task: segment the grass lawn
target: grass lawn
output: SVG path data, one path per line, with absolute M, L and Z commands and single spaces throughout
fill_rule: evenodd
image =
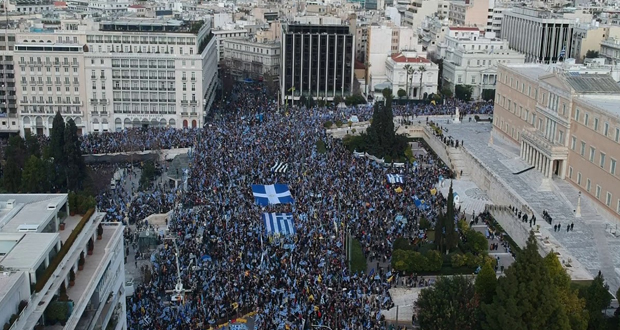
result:
M 363 253 L 362 248 L 360 242 L 356 239 L 351 239 L 351 272 L 354 273 L 362 272 L 366 272 L 367 268 L 367 262 Z

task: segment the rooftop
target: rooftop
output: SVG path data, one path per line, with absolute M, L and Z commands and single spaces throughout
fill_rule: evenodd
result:
M 170 20 L 156 19 L 149 19 L 137 18 L 133 19 L 129 18 L 123 18 L 113 21 L 101 22 L 99 27 L 100 31 L 132 32 L 144 32 L 175 33 L 190 33 L 197 34 L 206 23 L 207 22 L 200 20 L 196 21 L 169 19 Z
M 595 95 L 581 95 L 576 97 L 577 100 L 580 100 L 587 104 L 614 115 L 620 118 L 620 107 L 617 106 L 620 104 L 620 94 L 612 95 Z
M 61 206 L 67 202 L 67 194 L 0 194 L 0 230 L 4 233 L 18 232 L 21 225 L 45 226 L 56 213 Z
M 453 26 L 448 28 L 452 31 L 480 31 L 480 29 L 475 27 L 466 27 Z
M 19 241 L 9 253 L 4 258 L 0 263 L 4 267 L 10 269 L 26 270 L 31 269 L 36 269 L 40 263 L 41 257 L 45 258 L 51 249 L 59 240 L 59 233 L 24 233 Z M 5 234 L 0 233 L 0 241 L 4 240 Z M 14 234 L 10 234 L 9 241 L 13 239 Z
M 545 64 L 526 63 L 528 64 L 518 64 L 502 65 L 510 70 L 518 73 L 524 76 L 529 79 L 534 80 L 538 80 L 541 75 L 549 74 L 550 70 L 550 65 Z
M 8 294 L 18 282 L 21 277 L 24 276 L 24 272 L 10 272 L 4 271 L 6 272 L 0 272 L 0 300 Z
M 408 57 L 406 54 L 400 53 L 396 54 L 392 54 L 391 56 L 392 60 L 393 60 L 398 63 L 430 63 L 431 61 L 426 58 L 418 56 L 412 57 Z
M 593 74 L 580 74 L 574 75 L 570 74 L 564 76 L 567 82 L 577 93 L 614 94 L 620 94 L 620 87 L 616 81 L 609 75 Z

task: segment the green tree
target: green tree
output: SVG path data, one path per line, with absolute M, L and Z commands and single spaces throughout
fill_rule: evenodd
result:
M 481 98 L 486 101 L 491 101 L 495 99 L 495 89 L 483 89 L 481 94 Z
M 406 92 L 404 89 L 399 89 L 397 92 L 397 96 L 402 99 L 403 98 L 405 98 L 407 93 Z
M 472 96 L 473 90 L 473 86 L 469 85 L 456 85 L 455 88 L 455 93 L 454 93 L 456 98 L 463 101 L 470 101 Z
M 500 278 L 497 285 L 496 294 L 491 304 L 483 304 L 484 319 L 482 323 L 482 330 L 510 329 L 517 330 L 538 330 L 542 329 L 553 330 L 570 329 L 569 320 L 564 307 L 560 302 L 557 288 L 550 284 L 553 280 L 538 251 L 537 243 L 532 231 L 525 247 L 517 256 L 517 260 L 506 270 L 506 276 Z
M 445 251 L 448 252 L 457 247 L 459 240 L 459 235 L 455 227 L 455 219 L 456 215 L 454 201 L 454 196 L 452 182 L 451 182 L 448 194 L 446 211 L 444 223 L 445 229 Z
M 479 328 L 479 304 L 476 298 L 474 286 L 470 279 L 460 276 L 455 276 L 451 277 L 439 277 L 434 286 L 422 290 L 415 304 L 415 308 L 417 311 L 419 325 L 421 329 L 443 330 L 474 330 Z
M 65 164 L 67 171 L 67 189 L 73 191 L 80 191 L 82 181 L 85 176 L 85 164 L 81 154 L 80 143 L 77 132 L 77 127 L 73 119 L 69 119 L 64 130 L 65 135 L 64 138 L 64 150 Z
M 585 58 L 598 58 L 599 56 L 599 51 L 593 50 L 588 50 L 586 53 Z
M 468 249 L 475 254 L 479 254 L 485 251 L 487 251 L 488 247 L 488 242 L 484 234 L 481 233 L 474 230 L 468 230 L 465 236 L 467 241 L 466 245 Z
M 451 89 L 447 87 L 441 89 L 441 93 L 444 98 L 452 98 L 454 95 Z M 439 79 L 440 81 L 443 79 Z
M 22 171 L 17 162 L 15 158 L 11 157 L 12 158 L 7 159 L 3 172 L 3 186 L 6 191 L 10 193 L 16 193 L 20 191 L 21 183 Z
M 551 277 L 551 284 L 558 288 L 559 300 L 564 307 L 569 318 L 570 328 L 572 330 L 586 330 L 588 323 L 588 314 L 585 308 L 585 299 L 579 298 L 577 290 L 571 288 L 571 283 L 570 276 L 568 275 L 558 259 L 556 254 L 552 252 L 548 254 L 544 259 L 544 263 Z
M 7 147 L 5 151 L 5 156 L 4 154 L 6 160 L 12 159 L 17 165 L 21 170 L 24 166 L 29 157 L 25 142 L 21 137 L 16 135 L 9 138 Z
M 44 162 L 32 154 L 25 165 L 22 175 L 21 186 L 22 184 L 22 191 L 26 192 L 35 193 L 40 193 L 45 191 L 48 185 L 46 181 L 47 181 L 47 173 Z
M 316 103 L 314 98 L 311 96 L 313 95 L 309 95 L 307 99 L 307 100 L 306 104 L 307 108 L 312 108 L 314 107 Z
M 56 174 L 54 180 L 54 184 L 59 191 L 66 187 L 68 174 L 66 163 L 66 159 L 64 155 L 65 141 L 65 125 L 64 120 L 60 112 L 57 112 L 54 118 L 50 135 L 49 151 L 51 156 L 53 159 L 54 169 Z
M 485 263 L 480 271 L 476 277 L 475 283 L 475 287 L 476 293 L 480 299 L 481 303 L 489 304 L 493 302 L 493 297 L 495 296 L 497 284 L 497 277 L 494 269 L 491 263 Z
M 596 276 L 591 284 L 584 293 L 585 303 L 585 307 L 588 312 L 589 317 L 587 330 L 593 330 L 604 329 L 607 321 L 602 311 L 609 306 L 611 301 L 611 296 L 609 293 L 609 287 L 605 282 L 604 278 L 600 270 L 597 276 Z

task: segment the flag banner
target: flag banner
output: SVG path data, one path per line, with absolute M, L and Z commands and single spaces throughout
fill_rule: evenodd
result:
M 264 213 L 262 216 L 264 221 L 266 234 L 270 236 L 273 235 L 294 235 L 296 231 L 295 228 L 292 213 Z
M 274 166 L 271 167 L 271 172 L 276 173 L 286 173 L 288 169 L 288 164 L 287 164 L 283 162 L 276 162 Z
M 430 206 L 426 204 L 424 200 L 421 200 L 416 196 L 414 194 L 413 198 L 415 206 L 422 210 L 426 210 L 430 208 Z
M 293 199 L 289 190 L 288 186 L 284 184 L 276 184 L 272 185 L 252 185 L 252 189 L 254 198 L 256 203 L 261 206 L 267 206 L 271 204 L 282 204 L 293 203 Z
M 404 179 L 402 175 L 400 174 L 387 174 L 387 179 L 390 184 L 401 183 L 401 184 L 404 183 Z

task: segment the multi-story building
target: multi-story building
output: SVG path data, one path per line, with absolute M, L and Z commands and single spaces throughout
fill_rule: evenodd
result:
M 16 80 L 21 84 L 16 93 L 22 133 L 49 134 L 55 113 L 60 112 L 66 119 L 73 118 L 80 133 L 113 131 L 133 127 L 159 126 L 182 127 L 200 127 L 214 99 L 217 86 L 217 56 L 215 44 L 208 22 L 152 19 L 120 19 L 112 22 L 64 21 L 62 28 L 54 30 L 44 29 L 17 34 L 14 56 L 16 63 Z
M 102 222 L 103 214 L 98 212 L 88 213 L 84 216 L 71 216 L 66 194 L 17 194 L 13 195 L 0 195 L 0 262 L 3 272 L 0 276 L 0 284 L 3 289 L 0 295 L 0 322 L 13 329 L 54 329 L 60 326 L 65 329 L 127 329 L 126 318 L 123 224 Z M 17 318 L 11 323 L 12 314 Z
M 566 179 L 597 202 L 600 209 L 620 218 L 620 173 L 617 167 L 617 162 L 620 158 L 620 122 L 617 105 L 620 101 L 620 87 L 610 75 L 585 73 L 579 74 L 564 71 L 561 66 L 550 66 L 538 64 L 524 64 L 522 65 L 500 65 L 493 120 L 494 130 L 516 144 L 520 145 L 522 157 L 548 178 L 555 176 L 561 179 Z
M 246 29 L 237 28 L 233 29 L 227 29 L 213 30 L 212 32 L 216 41 L 217 57 L 218 64 L 224 57 L 224 49 L 223 45 L 225 40 L 229 38 L 239 38 L 248 37 L 248 32 Z
M 433 53 L 437 52 L 437 46 L 443 42 L 447 31 L 449 31 L 449 22 L 448 18 L 440 19 L 437 17 L 427 17 L 424 22 L 420 29 L 419 40 L 423 50 L 428 52 Z M 473 30 L 479 30 L 476 28 L 470 28 Z
M 440 0 L 412 0 L 407 7 L 404 18 L 403 22 L 405 26 L 411 27 L 417 31 L 421 27 L 423 22 L 426 17 L 436 15 L 436 13 L 441 12 L 444 5 L 447 6 L 446 1 Z
M 415 99 L 423 99 L 432 94 L 437 93 L 438 80 L 439 76 L 439 69 L 437 65 L 419 54 L 414 52 L 405 52 L 397 54 L 393 54 L 387 58 L 385 63 L 387 80 L 391 85 L 394 94 L 397 94 L 398 90 L 403 89 L 407 94 L 408 98 Z
M 232 76 L 238 80 L 248 79 L 261 80 L 266 79 L 276 84 L 278 83 L 280 70 L 281 47 L 280 42 L 276 41 L 259 42 L 253 38 L 233 38 L 224 40 L 224 56 L 223 61 L 229 69 Z
M 13 133 L 19 132 L 19 126 L 17 120 L 16 90 L 15 79 L 14 51 L 15 39 L 15 30 L 5 29 L 3 34 L 0 31 L 0 134 Z
M 490 12 L 492 13 L 493 6 L 489 4 L 494 1 L 486 0 L 460 0 L 456 1 L 451 1 L 449 8 L 449 19 L 454 26 L 472 26 L 484 29 L 487 26 Z
M 281 72 L 280 90 L 283 102 L 287 99 L 297 99 L 302 95 L 309 95 L 315 98 L 333 99 L 337 95 L 346 96 L 352 92 L 354 75 L 355 35 L 350 32 L 350 27 L 345 25 L 307 25 L 291 24 L 283 26 Z
M 567 57 L 572 51 L 573 28 L 576 20 L 567 18 L 547 10 L 543 10 L 527 8 L 515 8 L 510 11 L 504 13 L 504 17 L 502 23 L 501 35 L 503 39 L 507 39 L 511 48 L 526 55 L 526 62 L 533 62 L 538 61 L 546 63 L 556 62 Z
M 499 5 L 496 2 L 494 7 L 489 8 L 489 12 L 488 17 L 486 28 L 486 32 L 493 32 L 496 37 L 501 37 L 501 32 L 502 22 L 504 17 L 504 13 L 508 11 L 512 10 L 511 7 L 506 7 Z
M 50 0 L 14 0 L 12 1 L 8 1 L 8 6 L 9 11 L 15 11 L 21 13 L 25 13 L 29 14 L 34 13 L 41 13 L 45 12 L 52 11 L 54 7 L 54 1 Z
M 497 65 L 503 63 L 524 63 L 525 57 L 524 55 L 510 49 L 507 41 L 495 38 L 486 38 L 478 31 L 465 30 L 460 31 L 464 28 L 452 27 L 445 39 L 445 43 L 441 45 L 441 54 L 445 54 L 443 64 L 442 78 L 444 82 L 443 86 L 448 87 L 454 92 L 457 85 L 468 85 L 472 87 L 472 99 L 492 99 L 497 77 Z
M 615 65 L 620 63 L 620 37 L 610 37 L 612 38 L 607 38 L 600 43 L 600 49 L 599 56 L 607 59 L 608 63 Z
M 593 22 L 586 24 L 579 24 L 575 25 L 574 30 L 570 57 L 574 58 L 581 63 L 585 58 L 588 51 L 600 52 L 601 43 L 607 39 L 616 37 L 620 37 L 620 26 L 614 26 L 606 25 L 602 26 L 597 22 Z
M 89 1 L 88 6 L 88 10 L 91 12 L 96 12 L 102 14 L 119 14 L 127 12 L 129 7 L 134 3 L 132 1 L 122 0 L 104 0 L 102 1 Z

